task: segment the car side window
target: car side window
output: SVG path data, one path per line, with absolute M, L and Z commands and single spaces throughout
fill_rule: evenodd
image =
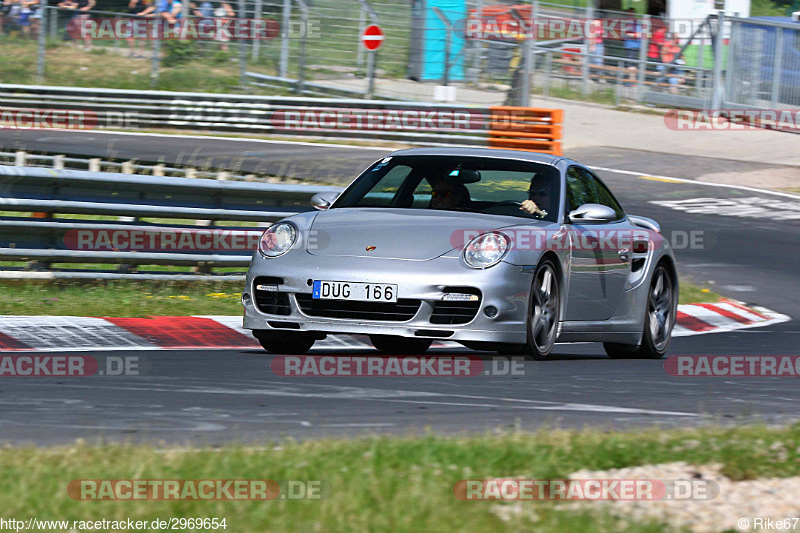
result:
M 591 203 L 589 192 L 586 188 L 583 182 L 583 177 L 578 171 L 577 167 L 570 167 L 567 172 L 566 179 L 567 213 L 586 203 Z
M 592 190 L 593 203 L 595 203 L 609 207 L 615 211 L 617 220 L 624 218 L 624 211 L 611 192 L 594 174 L 587 170 L 582 168 L 576 168 L 580 172 L 584 179 L 587 187 Z

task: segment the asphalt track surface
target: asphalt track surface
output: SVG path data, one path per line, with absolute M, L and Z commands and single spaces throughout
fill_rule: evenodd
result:
M 547 424 L 560 427 L 602 427 L 683 426 L 754 421 L 784 423 L 800 419 L 796 408 L 800 395 L 797 378 L 678 378 L 666 374 L 663 361 L 618 361 L 606 359 L 599 344 L 558 345 L 553 362 L 524 362 L 524 374 L 449 378 L 349 377 L 325 378 L 282 378 L 270 371 L 271 356 L 256 350 L 113 352 L 115 356 L 146 357 L 150 370 L 145 376 L 118 377 L 7 379 L 0 382 L 0 441 L 47 444 L 72 442 L 75 438 L 209 444 L 237 441 L 255 443 L 290 437 L 303 438 L 370 433 L 416 434 L 428 430 L 448 434 L 520 428 L 529 431 Z M 638 174 L 692 179 L 711 172 L 735 172 L 771 168 L 766 165 L 605 148 L 570 150 L 569 156 L 588 165 L 625 171 L 598 171 L 629 212 L 658 219 L 665 233 L 703 231 L 703 247 L 675 250 L 681 274 L 696 281 L 711 281 L 722 294 L 786 314 L 793 320 L 767 327 L 673 339 L 669 355 L 798 355 L 800 333 L 800 220 L 779 220 L 769 216 L 757 218 L 689 213 L 650 202 L 698 198 L 794 200 L 764 193 L 692 183 L 645 179 Z M 4 132 L 0 137 L 1 147 L 172 162 L 176 159 L 241 158 L 243 171 L 261 164 L 260 172 L 280 168 L 313 174 L 326 181 L 347 180 L 384 153 L 380 151 L 331 146 L 240 141 L 132 137 L 73 132 Z M 317 354 L 364 355 L 367 351 L 317 350 Z M 465 349 L 436 349 L 435 354 L 478 354 Z M 106 153 L 112 140 L 116 156 Z

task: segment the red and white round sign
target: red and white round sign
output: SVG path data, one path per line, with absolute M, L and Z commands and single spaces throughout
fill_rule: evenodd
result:
M 363 32 L 360 39 L 363 46 L 368 50 L 377 50 L 383 44 L 384 38 L 384 34 L 382 28 L 379 26 L 374 24 L 366 27 Z

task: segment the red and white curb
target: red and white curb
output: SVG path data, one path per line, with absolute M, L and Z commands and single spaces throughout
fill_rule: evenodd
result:
M 673 337 L 687 336 L 700 334 L 724 332 L 747 328 L 762 327 L 792 320 L 789 316 L 781 314 L 759 306 L 749 305 L 733 300 L 724 299 L 714 303 L 685 304 L 678 306 L 676 325 L 673 330 Z
M 237 349 L 260 348 L 259 344 L 242 325 L 241 316 L 163 316 L 139 318 L 55 316 L 0 316 L 0 351 L 60 351 L 192 349 Z M 680 305 L 673 335 L 677 337 L 765 326 L 790 320 L 790 317 L 756 306 L 747 306 L 731 299 L 711 304 Z M 315 347 L 333 349 L 361 349 L 371 347 L 365 336 L 329 335 L 326 339 L 317 343 Z M 453 342 L 434 342 L 434 347 L 456 346 Z

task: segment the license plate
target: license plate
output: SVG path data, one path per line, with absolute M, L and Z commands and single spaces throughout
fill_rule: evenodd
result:
M 397 284 L 380 284 L 316 280 L 313 283 L 312 299 L 329 299 L 338 300 L 361 301 L 397 302 Z

